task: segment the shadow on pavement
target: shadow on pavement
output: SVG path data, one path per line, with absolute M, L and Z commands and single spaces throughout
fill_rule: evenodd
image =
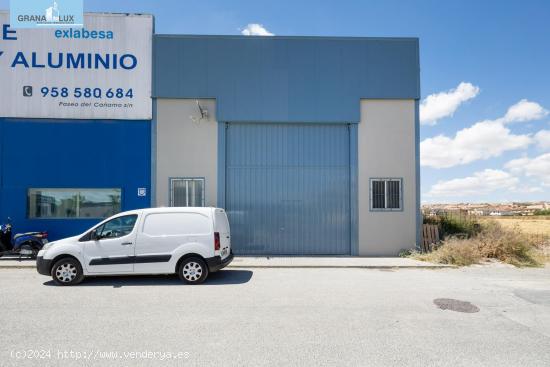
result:
M 87 277 L 78 286 L 110 286 L 117 288 L 132 286 L 166 286 L 185 285 L 177 275 L 136 275 L 132 276 L 109 276 Z M 211 273 L 202 285 L 231 285 L 247 283 L 252 278 L 253 272 L 248 270 L 222 270 L 215 273 Z M 57 286 L 53 280 L 42 283 L 47 286 Z

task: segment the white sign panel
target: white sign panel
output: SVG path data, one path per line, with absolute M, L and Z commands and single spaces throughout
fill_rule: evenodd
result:
M 84 14 L 84 28 L 38 29 L 14 29 L 10 27 L 8 13 L 0 11 L 0 117 L 34 118 L 93 119 L 152 119 L 151 91 L 153 18 L 149 15 L 96 14 Z

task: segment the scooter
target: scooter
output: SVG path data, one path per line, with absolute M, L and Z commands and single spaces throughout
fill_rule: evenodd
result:
M 36 258 L 37 254 L 48 241 L 48 236 L 47 232 L 35 232 L 19 233 L 12 237 L 12 226 L 8 217 L 8 223 L 0 224 L 0 257 L 7 254 L 23 256 L 27 256 L 32 258 Z

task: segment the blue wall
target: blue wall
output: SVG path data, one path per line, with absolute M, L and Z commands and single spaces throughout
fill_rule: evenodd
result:
M 13 219 L 14 232 L 37 230 L 47 230 L 53 240 L 81 233 L 99 221 L 98 219 L 35 219 L 31 220 L 27 218 L 27 188 L 122 188 L 122 210 L 150 207 L 150 196 L 151 138 L 149 121 L 93 120 L 52 120 L 0 119 L 0 220 L 4 221 L 9 216 Z M 137 197 L 137 187 L 147 187 L 147 197 Z
M 161 98 L 217 98 L 217 120 L 227 122 L 359 122 L 360 116 L 359 100 L 363 98 L 416 99 L 420 98 L 418 39 L 412 38 L 264 37 L 155 35 L 153 41 L 154 68 L 153 73 L 153 96 Z

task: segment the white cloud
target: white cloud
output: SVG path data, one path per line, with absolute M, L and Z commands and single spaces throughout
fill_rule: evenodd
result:
M 427 196 L 434 197 L 458 197 L 487 194 L 499 190 L 514 190 L 519 182 L 518 178 L 505 171 L 490 169 L 485 169 L 484 171 L 476 172 L 472 176 L 444 181 L 440 181 L 432 186 Z
M 427 138 L 421 142 L 421 165 L 436 168 L 446 168 L 469 163 L 477 160 L 500 156 L 505 151 L 525 148 L 533 141 L 529 135 L 515 135 L 506 127 L 502 124 L 497 122 L 488 120 L 479 122 L 468 128 L 463 129 L 457 132 L 454 138 L 443 135 L 439 135 L 432 138 Z
M 470 163 L 477 160 L 497 157 L 506 151 L 527 148 L 534 140 L 530 134 L 513 134 L 505 124 L 513 122 L 521 122 L 542 119 L 548 112 L 543 107 L 536 103 L 525 100 L 522 100 L 509 108 L 505 116 L 492 120 L 487 120 L 476 123 L 470 127 L 460 130 L 452 137 L 441 135 L 426 139 L 421 142 L 421 165 L 436 168 L 446 168 Z M 539 138 L 544 139 L 542 133 Z
M 439 119 L 450 116 L 452 116 L 461 104 L 477 96 L 479 92 L 479 88 L 468 82 L 461 82 L 456 88 L 443 92 L 432 94 L 425 98 L 420 105 L 420 123 L 424 125 L 435 125 Z
M 538 179 L 543 186 L 550 186 L 550 153 L 546 153 L 533 158 L 525 157 L 511 160 L 504 166 L 513 173 L 517 175 L 522 174 L 529 177 Z
M 515 192 L 524 194 L 528 194 L 544 192 L 545 191 L 542 187 L 538 186 L 521 186 L 516 189 Z
M 536 142 L 538 147 L 543 150 L 550 150 L 550 130 L 540 130 L 535 134 L 534 138 Z
M 549 113 L 542 106 L 535 102 L 531 102 L 523 98 L 521 101 L 510 107 L 505 115 L 502 119 L 502 123 L 519 122 L 524 122 L 528 121 L 539 120 L 545 117 Z
M 249 23 L 241 32 L 241 34 L 247 36 L 274 36 L 274 34 L 268 31 L 262 24 L 254 23 Z

